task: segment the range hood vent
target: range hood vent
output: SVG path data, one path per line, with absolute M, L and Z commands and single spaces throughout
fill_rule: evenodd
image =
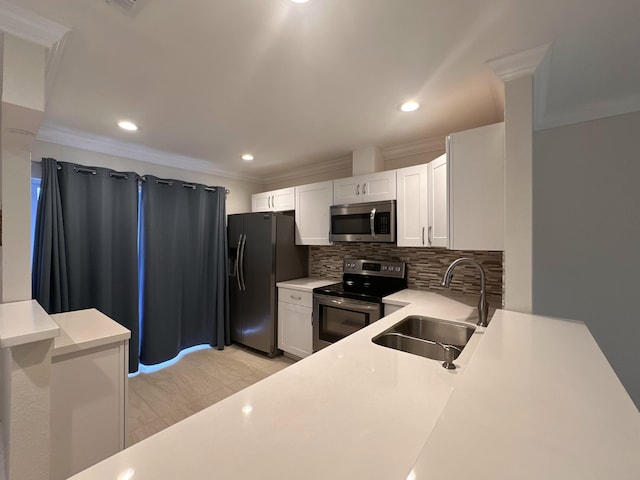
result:
M 135 17 L 147 2 L 147 0 L 105 0 L 106 3 L 116 8 L 120 11 L 126 15 L 131 17 Z

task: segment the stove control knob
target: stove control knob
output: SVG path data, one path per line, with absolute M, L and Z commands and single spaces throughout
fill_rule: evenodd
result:
M 384 265 L 383 264 L 382 269 L 383 271 L 387 271 L 388 269 L 388 267 Z
M 395 269 L 396 272 L 400 272 L 401 268 L 402 267 L 396 266 Z

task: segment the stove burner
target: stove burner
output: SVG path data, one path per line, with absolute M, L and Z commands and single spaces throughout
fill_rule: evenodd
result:
M 381 303 L 383 297 L 406 288 L 405 267 L 404 262 L 394 262 L 345 259 L 343 266 L 343 282 L 313 289 L 315 293 L 376 303 Z

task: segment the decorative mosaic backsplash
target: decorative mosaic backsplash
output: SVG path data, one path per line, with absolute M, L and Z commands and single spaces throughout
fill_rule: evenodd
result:
M 470 257 L 481 263 L 485 270 L 487 294 L 495 295 L 501 298 L 503 293 L 503 251 L 460 251 L 437 248 L 420 248 L 398 247 L 394 245 L 382 243 L 348 243 L 329 246 L 310 246 L 310 276 L 341 280 L 342 276 L 343 261 L 345 257 L 360 259 L 394 261 L 404 261 L 407 265 L 407 280 L 408 288 L 423 290 L 443 290 L 455 293 L 478 295 L 480 285 L 480 274 L 477 268 L 467 265 L 461 265 L 454 271 L 450 288 L 442 287 L 440 283 L 447 268 L 451 262 L 460 257 Z

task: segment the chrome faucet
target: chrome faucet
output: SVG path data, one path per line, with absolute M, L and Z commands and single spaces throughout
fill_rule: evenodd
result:
M 449 288 L 453 271 L 458 265 L 465 263 L 473 265 L 480 270 L 481 279 L 480 294 L 478 306 L 478 311 L 479 319 L 476 325 L 483 327 L 488 327 L 488 310 L 489 306 L 486 297 L 486 293 L 485 272 L 481 264 L 475 260 L 471 258 L 462 257 L 457 259 L 450 264 L 444 275 L 441 285 Z

